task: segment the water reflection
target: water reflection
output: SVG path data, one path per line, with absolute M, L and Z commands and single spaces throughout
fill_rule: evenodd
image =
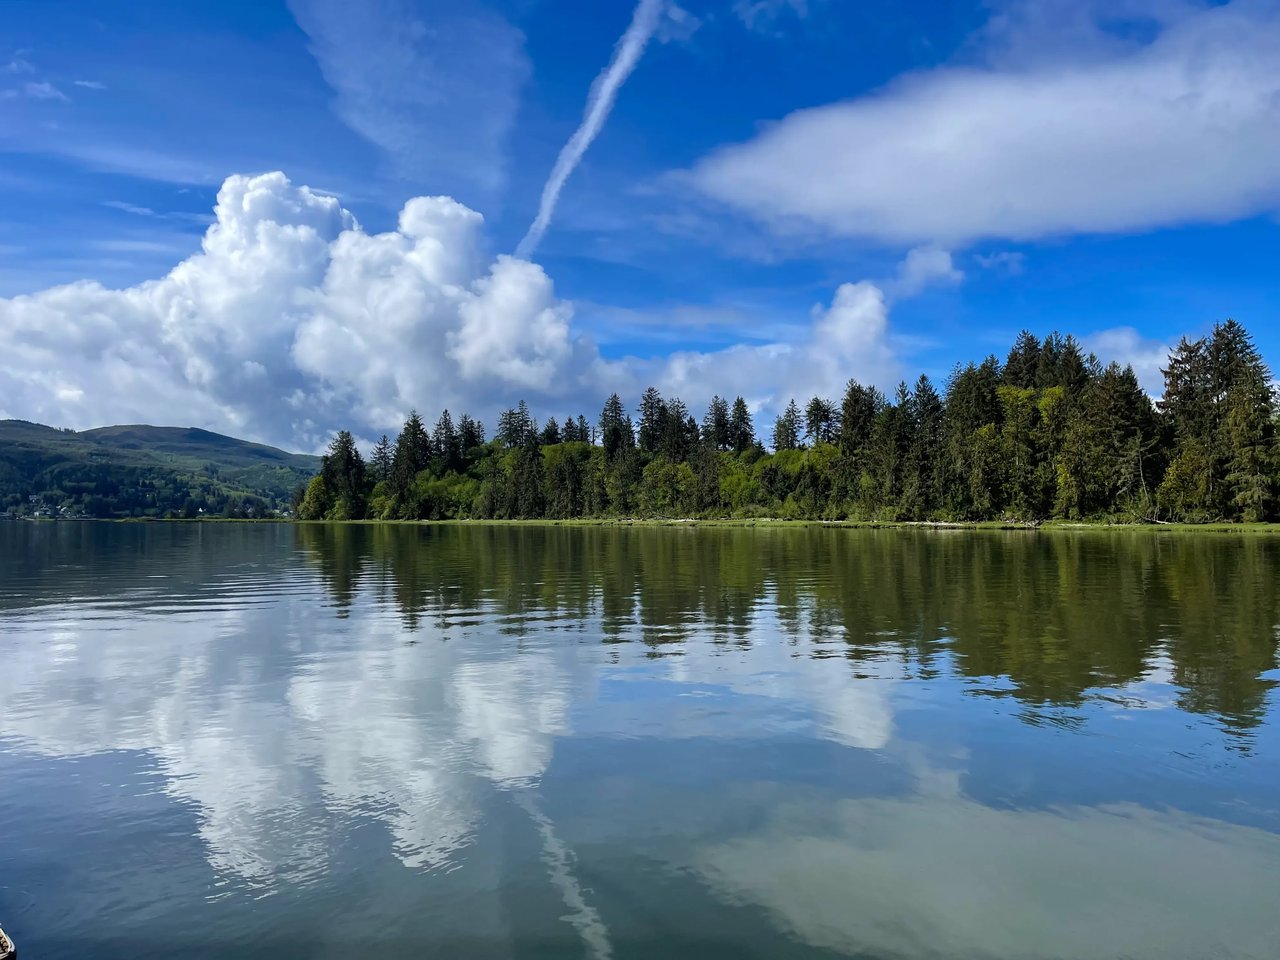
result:
M 473 526 L 11 525 L 0 530 L 0 818 L 19 825 L 6 874 L 38 886 L 53 861 L 86 848 L 118 857 L 110 823 L 135 815 L 147 856 L 25 907 L 0 878 L 2 915 L 60 929 L 64 956 L 202 955 L 184 932 L 194 922 L 210 957 L 231 938 L 316 923 L 341 903 L 354 935 L 378 940 L 383 957 L 449 949 L 475 956 L 524 956 L 540 943 L 550 956 L 737 955 L 915 957 L 1264 957 L 1278 931 L 1266 900 L 1280 859 L 1274 707 L 1280 542 L 1267 538 Z M 74 760 L 110 758 L 99 778 L 115 799 L 88 817 L 66 805 Z M 158 931 L 151 946 L 104 944 L 102 929 Z M 279 904 L 267 919 L 242 905 L 268 894 Z M 165 884 L 138 881 L 162 863 Z M 246 957 L 285 954 L 241 944 Z
M 1175 687 L 1178 708 L 1215 717 L 1227 728 L 1242 734 L 1262 720 L 1276 662 L 1280 601 L 1280 538 L 1095 532 L 1042 534 L 819 530 L 663 530 L 456 525 L 432 528 L 311 526 L 298 529 L 302 544 L 342 610 L 364 582 L 397 606 L 411 631 L 430 615 L 444 628 L 482 606 L 504 617 L 514 633 L 541 619 L 555 620 L 609 642 L 639 640 L 658 654 L 689 654 L 688 641 L 703 639 L 744 647 L 763 636 L 809 658 L 840 656 L 854 664 L 853 676 L 892 661 L 909 676 L 927 678 L 947 669 L 965 677 L 1007 680 L 994 694 L 1006 694 L 1031 707 L 1077 707 L 1100 692 L 1127 688 L 1131 703 L 1151 686 Z M 759 616 L 774 617 L 778 630 L 760 630 Z

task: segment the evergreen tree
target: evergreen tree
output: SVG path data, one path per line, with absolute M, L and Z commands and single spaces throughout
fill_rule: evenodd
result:
M 390 479 L 392 467 L 392 446 L 387 435 L 383 434 L 372 452 L 369 465 L 371 469 L 373 481 L 377 483 L 384 483 Z
M 883 396 L 873 387 L 865 387 L 854 380 L 849 380 L 841 407 L 838 441 L 842 454 L 847 458 L 855 458 L 863 451 L 870 439 L 874 421 L 884 402 Z
M 730 433 L 730 418 L 728 401 L 716 394 L 712 399 L 702 425 L 702 440 L 714 449 L 720 451 L 731 449 L 732 445 Z
M 657 453 L 664 433 L 667 411 L 661 395 L 655 387 L 651 386 L 644 391 L 640 401 L 637 437 L 637 446 L 641 452 L 650 454 Z
M 461 436 L 455 428 L 449 411 L 445 409 L 438 420 L 433 432 L 433 451 L 441 473 L 457 471 L 461 469 L 464 449 Z
M 1030 389 L 1038 386 L 1038 374 L 1041 356 L 1041 344 L 1038 338 L 1027 330 L 1022 330 L 1010 351 L 1004 367 L 1002 379 L 1005 385 L 1021 389 Z
M 398 515 L 403 516 L 410 489 L 419 473 L 429 468 L 433 455 L 432 444 L 421 418 L 416 410 L 411 412 L 396 441 L 392 459 L 392 471 L 391 482 Z
M 623 452 L 634 448 L 635 442 L 632 423 L 625 414 L 623 405 L 617 393 L 613 393 L 606 401 L 599 420 L 599 426 L 601 441 L 607 461 L 611 462 Z
M 544 425 L 541 434 L 540 441 L 543 446 L 550 446 L 560 444 L 562 440 L 560 428 L 554 417 L 550 417 Z
M 693 429 L 693 439 L 689 435 L 689 427 L 690 417 L 687 406 L 678 398 L 673 398 L 664 404 L 661 424 L 662 432 L 659 448 L 663 456 L 673 463 L 684 461 L 696 441 L 697 435 L 696 420 Z
M 537 423 L 530 414 L 526 401 L 521 400 L 516 408 L 503 411 L 498 418 L 497 438 L 507 449 L 522 446 L 537 435 Z
M 350 432 L 342 429 L 334 438 L 322 460 L 321 475 L 324 479 L 324 486 L 334 502 L 330 508 L 331 519 L 362 519 L 364 515 L 365 497 L 365 464 Z
M 485 434 L 483 424 L 464 413 L 459 419 L 458 425 L 459 443 L 464 454 L 469 453 L 472 449 L 481 446 L 485 443 Z
M 775 451 L 798 449 L 800 442 L 800 435 L 801 419 L 799 410 L 793 398 L 783 412 L 776 419 L 773 432 L 773 446 Z
M 838 432 L 838 413 L 834 405 L 828 400 L 815 396 L 808 402 L 805 412 L 805 435 L 811 445 L 835 443 Z
M 753 421 L 749 410 L 744 399 L 739 395 L 733 402 L 729 418 L 729 440 L 731 448 L 735 453 L 740 454 L 756 443 Z

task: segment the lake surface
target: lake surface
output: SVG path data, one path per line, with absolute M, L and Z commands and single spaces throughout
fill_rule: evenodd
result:
M 0 920 L 29 960 L 175 958 L 816 958 L 1013 960 L 1275 958 L 1280 940 L 1280 738 L 1277 713 L 1280 537 L 1107 532 L 1053 533 L 472 526 L 0 523 Z

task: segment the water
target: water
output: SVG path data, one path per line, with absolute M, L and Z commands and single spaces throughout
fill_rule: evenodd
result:
M 18 940 L 24 958 L 676 958 L 962 958 L 966 960 L 1275 958 L 1280 935 L 1280 745 L 1277 716 L 1280 538 L 1144 533 L 970 533 L 905 531 L 0 523 L 0 923 Z

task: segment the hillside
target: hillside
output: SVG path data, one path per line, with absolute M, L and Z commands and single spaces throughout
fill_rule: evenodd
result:
M 81 431 L 62 430 L 24 421 L 0 420 L 0 514 L 116 517 L 218 515 L 267 515 L 288 507 L 292 493 L 319 470 L 320 458 L 292 453 L 195 428 L 120 425 Z

